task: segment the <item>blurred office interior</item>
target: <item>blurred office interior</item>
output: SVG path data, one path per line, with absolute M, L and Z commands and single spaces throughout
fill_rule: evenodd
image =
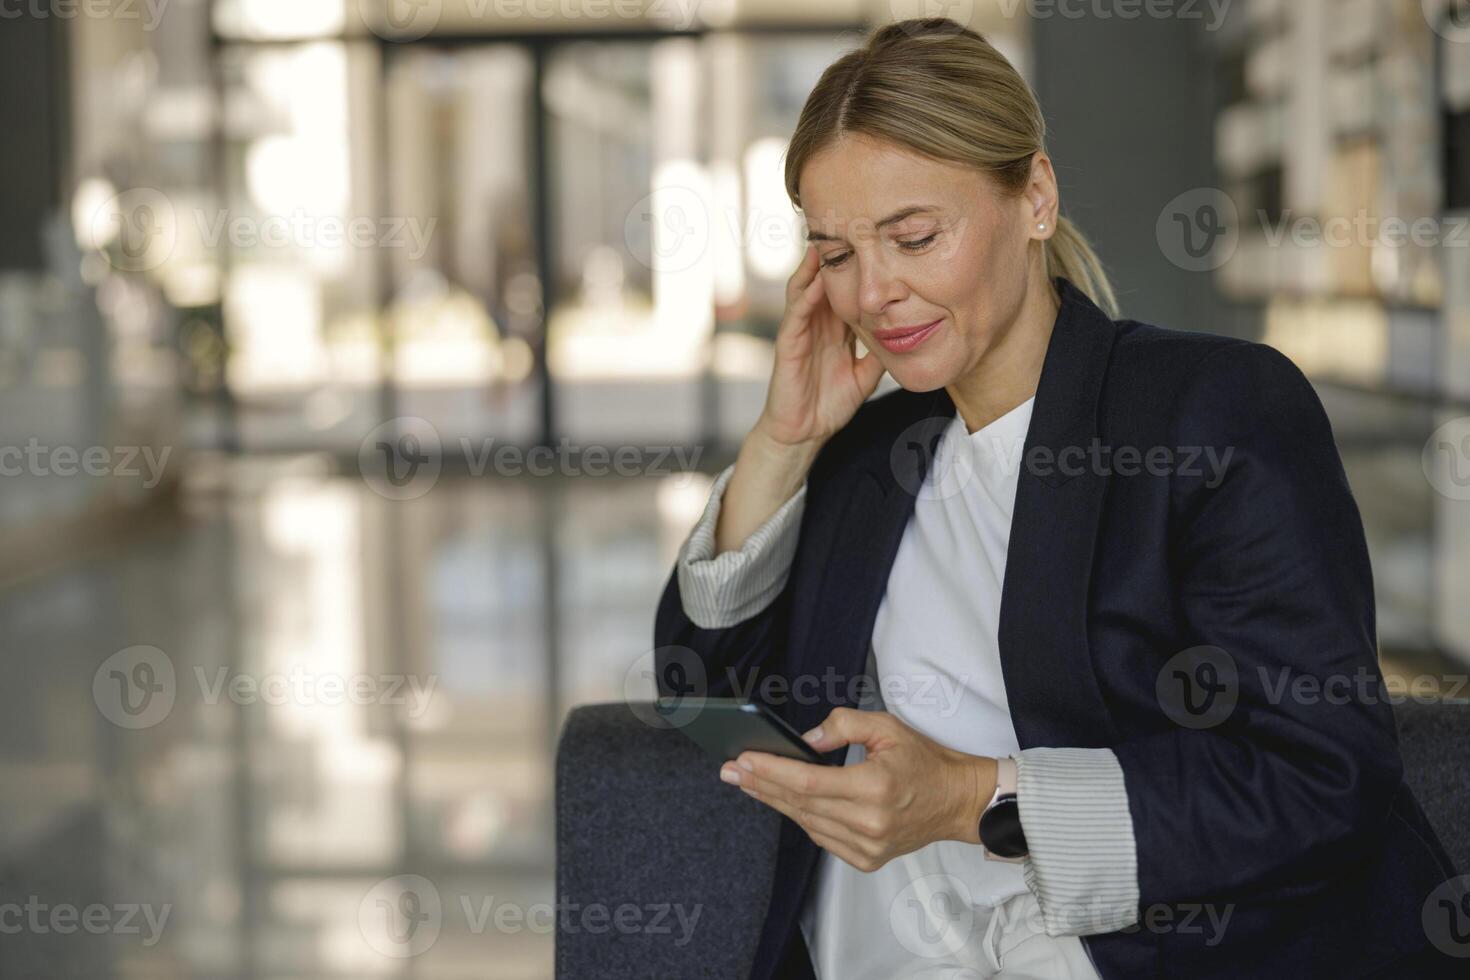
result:
M 1417 691 L 1454 697 L 1470 667 L 1470 16 L 1456 0 L 1237 0 L 1211 4 L 1110 2 L 657 0 L 626 3 L 445 0 L 0 0 L 0 448 L 0 624 L 9 672 L 0 697 L 0 902 L 101 910 L 108 929 L 30 927 L 0 937 L 0 976 L 224 978 L 549 978 L 553 938 L 545 919 L 496 924 L 495 911 L 553 901 L 553 747 L 569 707 L 644 692 L 654 606 L 678 546 L 761 406 L 786 279 L 801 254 L 800 224 L 782 190 L 781 157 L 803 100 L 823 68 L 877 23 L 926 13 L 957 17 L 985 33 L 1033 82 L 1047 115 L 1065 210 L 1097 244 L 1130 318 L 1271 342 L 1308 372 L 1328 409 L 1371 545 L 1384 666 Z M 407 874 L 431 881 L 444 907 L 433 943 L 396 948 L 374 889 Z M 1355 233 L 1327 243 L 1296 231 L 1356 218 L 1428 229 L 1408 243 Z M 635 450 L 623 471 L 594 464 L 587 447 Z M 356 693 L 329 690 L 324 677 L 361 683 Z M 532 472 L 535 446 L 557 464 Z

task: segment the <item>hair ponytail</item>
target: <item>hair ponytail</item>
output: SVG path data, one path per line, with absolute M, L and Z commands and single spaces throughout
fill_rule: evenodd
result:
M 1055 234 L 1045 242 L 1044 254 L 1048 276 L 1063 276 L 1075 285 L 1112 318 L 1117 319 L 1120 315 L 1115 293 L 1097 255 L 1079 228 L 1069 219 L 1059 216 Z

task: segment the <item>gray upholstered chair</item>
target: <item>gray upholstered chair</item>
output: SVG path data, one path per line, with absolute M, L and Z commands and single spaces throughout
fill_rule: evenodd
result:
M 679 732 L 664 725 L 648 704 L 605 703 L 581 706 L 570 712 L 559 742 L 556 761 L 556 892 L 560 903 L 555 942 L 556 976 L 562 980 L 745 979 L 753 959 L 772 885 L 779 815 L 717 779 L 719 765 Z M 1408 780 L 1461 871 L 1470 866 L 1470 706 L 1422 704 L 1406 700 L 1397 710 Z
M 1396 707 L 1406 778 L 1460 872 L 1470 872 L 1470 704 L 1433 704 L 1407 700 Z

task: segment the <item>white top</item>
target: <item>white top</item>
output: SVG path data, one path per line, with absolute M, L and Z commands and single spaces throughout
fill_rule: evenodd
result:
M 1017 798 L 1030 855 L 1019 864 L 1038 922 L 1017 911 L 1030 899 L 1019 894 L 990 910 L 986 902 L 1012 889 L 1013 865 L 973 864 L 978 846 L 945 841 L 896 865 L 910 869 L 895 902 L 883 903 L 879 875 L 892 888 L 893 863 L 871 876 L 857 875 L 839 859 L 824 859 L 814 889 L 799 918 L 810 950 L 825 980 L 885 976 L 944 978 L 991 975 L 1002 968 L 998 946 L 989 972 L 943 965 L 973 956 L 976 932 L 1008 944 L 1012 958 L 1020 949 L 1016 937 L 1042 930 L 1057 941 L 1020 940 L 1032 953 L 1047 957 L 1049 976 L 1097 977 L 1078 936 L 1118 931 L 1139 922 L 1137 850 L 1124 774 L 1111 748 L 1032 746 L 1016 753 Z M 1029 401 L 976 434 L 967 434 L 957 418 L 947 430 L 908 524 L 877 619 L 867 671 L 892 680 L 913 680 L 903 690 L 887 689 L 891 709 L 912 726 L 961 751 L 1000 755 L 1016 746 L 998 663 L 997 627 L 1009 529 L 1032 406 Z M 805 484 L 737 549 L 715 554 L 715 534 L 724 490 L 735 472 L 732 462 L 717 476 L 704 511 L 675 559 L 680 606 L 691 625 L 706 630 L 751 629 L 786 586 L 800 534 L 807 492 Z M 918 948 L 907 970 L 887 973 L 904 942 Z M 932 921 L 950 925 L 923 933 L 914 914 L 924 909 Z M 864 955 L 839 956 L 847 943 Z M 860 750 L 849 750 L 847 762 L 861 760 Z M 917 672 L 903 664 L 905 659 L 922 664 Z M 940 878 L 925 869 L 943 865 Z
M 1035 396 L 972 434 L 957 413 L 944 434 L 899 546 L 875 622 L 868 670 L 875 671 L 880 699 L 862 707 L 889 711 L 911 727 L 946 746 L 969 754 L 1001 757 L 1020 751 L 1009 711 L 998 648 L 998 622 L 1011 521 L 1023 447 Z M 958 841 L 939 841 L 892 860 L 876 871 L 865 874 L 824 849 L 799 920 L 820 980 L 893 980 L 900 977 L 943 976 L 949 969 L 984 969 L 983 942 L 994 906 L 1027 890 L 1021 864 L 987 860 L 982 847 Z M 848 748 L 845 765 L 863 761 L 865 748 L 857 744 Z

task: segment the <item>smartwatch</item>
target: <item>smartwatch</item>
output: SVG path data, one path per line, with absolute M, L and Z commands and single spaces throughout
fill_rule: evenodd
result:
M 1021 822 L 1016 787 L 1016 763 L 1013 757 L 997 759 L 997 785 L 991 800 L 982 813 L 979 823 L 979 836 L 988 859 L 1019 862 L 1029 854 Z

